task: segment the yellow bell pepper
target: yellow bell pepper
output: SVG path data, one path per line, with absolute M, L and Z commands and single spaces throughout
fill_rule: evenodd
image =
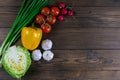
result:
M 24 27 L 22 30 L 21 34 L 21 38 L 22 44 L 26 49 L 33 50 L 37 48 L 38 47 L 42 37 L 42 30 L 40 28 L 32 27 Z

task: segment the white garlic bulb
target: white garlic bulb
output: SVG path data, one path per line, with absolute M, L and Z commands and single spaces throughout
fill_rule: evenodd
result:
M 51 49 L 53 44 L 51 40 L 47 39 L 45 40 L 43 40 L 42 43 L 42 49 L 45 50 L 50 50 Z
M 48 61 L 52 60 L 54 56 L 53 51 L 52 53 L 49 49 L 49 51 L 44 51 L 43 54 L 43 59 L 47 61 Z
M 32 54 L 32 58 L 34 61 L 38 61 L 42 58 L 42 54 L 40 50 L 38 49 L 37 49 L 33 51 Z

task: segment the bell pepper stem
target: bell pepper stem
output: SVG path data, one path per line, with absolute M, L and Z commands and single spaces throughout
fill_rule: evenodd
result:
M 31 26 L 33 29 L 35 27 L 35 23 L 33 22 Z

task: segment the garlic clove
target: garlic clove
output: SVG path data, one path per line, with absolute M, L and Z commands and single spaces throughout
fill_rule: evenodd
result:
M 49 61 L 53 59 L 54 55 L 54 53 L 49 50 L 50 51 L 44 51 L 43 54 L 43 59 L 47 61 Z
M 40 50 L 38 49 L 37 49 L 33 51 L 32 54 L 32 58 L 34 61 L 38 61 L 42 58 L 42 54 Z
M 51 49 L 53 44 L 51 40 L 47 39 L 45 40 L 43 40 L 42 43 L 42 49 L 45 50 L 50 50 Z

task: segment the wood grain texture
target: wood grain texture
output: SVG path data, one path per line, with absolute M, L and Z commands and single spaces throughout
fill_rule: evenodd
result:
M 53 50 L 54 53 L 56 53 L 56 57 L 54 59 L 51 63 L 45 63 L 45 61 L 41 61 L 40 63 L 42 64 L 36 63 L 34 63 L 31 67 L 27 74 L 25 75 L 29 75 L 23 78 L 23 80 L 25 79 L 25 80 L 30 78 L 34 80 L 34 79 L 39 80 L 39 79 L 42 80 L 107 80 L 107 79 L 111 80 L 115 80 L 120 79 L 119 74 L 120 68 L 119 64 L 120 65 L 119 59 L 120 53 L 119 55 L 120 50 Z M 49 75 L 47 76 L 45 78 L 45 75 Z M 35 74 L 35 73 L 39 73 L 40 74 Z M 58 66 L 60 67 L 57 67 Z M 39 76 L 40 75 L 42 76 Z
M 81 7 L 89 7 L 87 6 L 92 7 L 94 6 L 95 7 L 110 7 L 108 6 L 113 7 L 115 7 L 120 6 L 119 3 L 120 5 L 120 1 L 118 0 L 73 0 L 75 1 L 71 0 L 61 0 L 63 1 L 67 3 L 67 4 L 72 6 L 75 7 L 75 6 L 79 7 L 83 6 Z M 52 1 L 52 4 L 56 4 L 56 3 L 61 1 L 57 0 L 56 1 Z
M 67 28 L 63 26 L 58 26 L 54 28 L 52 32 L 48 35 L 44 35 L 43 38 L 44 39 L 48 38 L 52 40 L 53 40 L 54 46 L 53 44 L 53 49 L 58 49 L 62 50 L 66 49 L 70 49 L 74 50 L 79 49 L 97 49 L 95 50 L 100 49 L 110 49 L 115 50 L 113 49 L 117 50 L 120 49 L 120 28 L 93 28 Z M 9 28 L 3 29 L 5 28 L 1 28 L 0 31 L 0 35 L 1 33 L 0 38 L 1 38 L 0 40 L 0 44 L 3 41 L 9 30 Z
M 118 71 L 88 71 L 87 73 L 87 77 L 86 75 L 87 79 L 85 80 L 120 80 L 120 77 L 119 76 L 120 72 Z
M 47 62 L 42 59 L 41 61 L 37 62 L 32 62 L 32 64 L 29 70 L 26 74 L 22 79 L 23 80 L 120 80 L 120 49 L 120 0 L 52 0 L 50 5 L 57 5 L 57 3 L 63 1 L 67 3 L 67 5 L 71 6 L 74 11 L 75 11 L 75 16 L 71 17 L 66 16 L 64 21 L 62 22 L 57 22 L 54 26 L 53 24 L 53 29 L 51 33 L 47 35 L 45 34 L 43 35 L 43 39 L 44 39 L 48 38 L 52 40 L 54 45 L 52 50 L 55 54 L 54 58 L 51 62 Z M 19 10 L 19 8 L 22 2 L 22 0 L 0 0 L 0 44 L 2 43 L 13 23 Z M 6 73 L 3 68 L 0 68 L 0 80 L 18 80 L 13 78 Z M 15 44 L 20 45 L 21 45 L 21 41 L 20 40 Z
M 59 26 L 64 25 L 64 27 L 70 27 L 85 28 L 91 28 L 89 27 L 95 28 L 93 27 L 100 28 L 104 27 L 111 28 L 109 27 L 115 28 L 120 27 L 119 24 L 120 26 L 120 14 L 119 7 L 114 7 L 116 8 L 112 7 L 73 7 L 73 8 L 76 12 L 75 11 L 75 16 L 73 17 L 66 17 L 68 18 L 63 21 L 65 22 L 57 22 L 61 25 L 56 24 L 56 26 Z M 14 21 L 16 16 L 19 9 L 19 7 L 1 7 L 0 10 L 0 16 L 1 20 L 0 27 L 11 27 L 13 22 Z M 8 24 L 4 24 L 5 21 Z

